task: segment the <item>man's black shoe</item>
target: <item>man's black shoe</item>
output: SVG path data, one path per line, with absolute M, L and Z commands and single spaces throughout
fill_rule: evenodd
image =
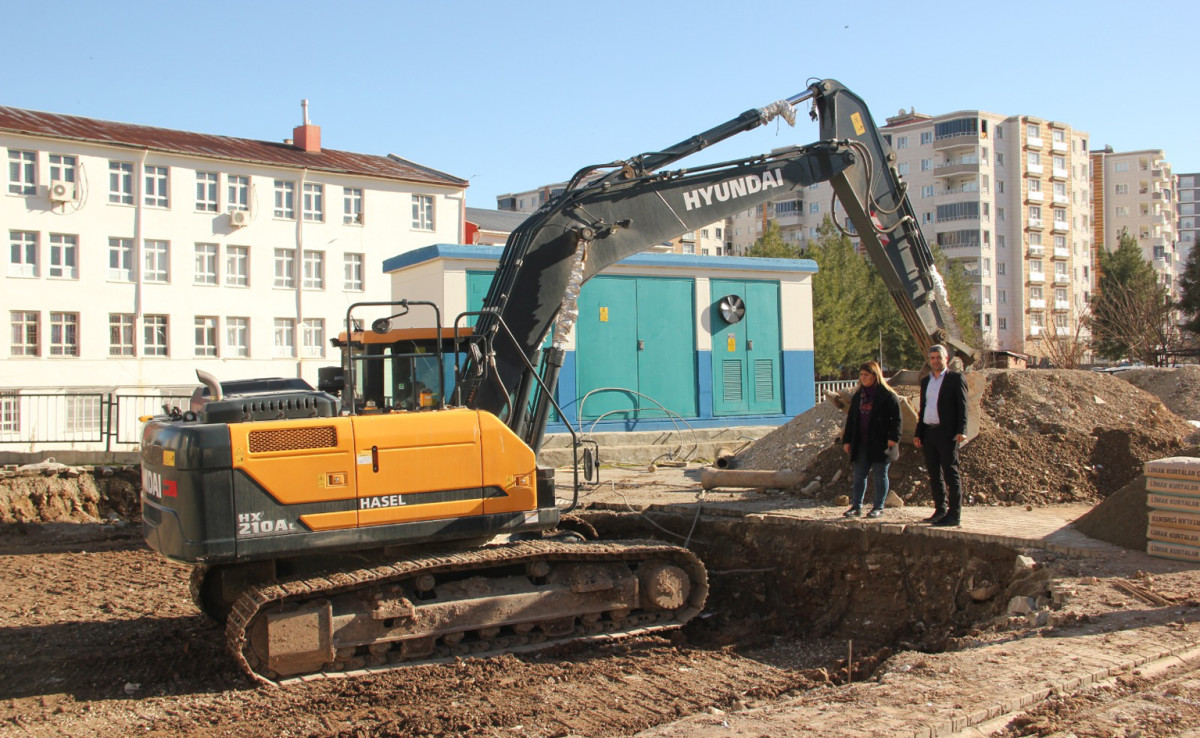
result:
M 843 512 L 843 516 L 848 518 L 861 516 L 861 508 L 856 506 L 851 508 L 844 513 Z
M 952 517 L 947 515 L 931 523 L 933 527 L 960 527 L 960 519 L 957 517 Z
M 935 513 L 924 520 L 923 522 L 936 523 L 945 517 L 947 513 L 944 511 L 935 511 Z

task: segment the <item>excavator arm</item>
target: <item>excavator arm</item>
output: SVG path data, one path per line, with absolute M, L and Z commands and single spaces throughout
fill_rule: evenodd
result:
M 931 253 L 920 232 L 894 166 L 894 157 L 862 101 L 833 80 L 812 84 L 803 94 L 746 112 L 725 123 L 661 151 L 579 170 L 563 193 L 534 213 L 510 235 L 474 331 L 474 349 L 459 374 L 458 395 L 462 404 L 498 415 L 533 449 L 538 450 L 549 410 L 546 393 L 536 391 L 532 367 L 540 366 L 540 384 L 553 389 L 562 358 L 562 346 L 577 317 L 577 301 L 581 284 L 613 263 L 669 239 L 821 181 L 829 181 L 923 351 L 935 342 L 947 341 L 969 364 L 973 351 L 953 341 L 956 328 L 945 304 L 938 302 L 938 280 Z M 730 136 L 758 127 L 779 115 L 793 121 L 796 106 L 810 99 L 821 127 L 821 142 L 746 159 L 671 171 L 662 168 Z M 555 330 L 549 349 L 541 351 L 550 329 Z

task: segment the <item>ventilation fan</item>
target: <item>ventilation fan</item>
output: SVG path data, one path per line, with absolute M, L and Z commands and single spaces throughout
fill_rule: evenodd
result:
M 737 295 L 728 295 L 720 299 L 718 304 L 718 308 L 723 319 L 730 324 L 735 324 L 741 321 L 745 314 L 745 304 L 741 297 Z

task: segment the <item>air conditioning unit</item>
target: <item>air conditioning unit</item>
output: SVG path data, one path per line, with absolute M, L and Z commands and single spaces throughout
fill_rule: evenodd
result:
M 230 226 L 238 228 L 249 225 L 251 220 L 251 213 L 247 210 L 234 210 L 229 212 Z
M 54 180 L 50 182 L 48 190 L 49 198 L 52 203 L 65 203 L 75 200 L 75 183 L 58 180 Z

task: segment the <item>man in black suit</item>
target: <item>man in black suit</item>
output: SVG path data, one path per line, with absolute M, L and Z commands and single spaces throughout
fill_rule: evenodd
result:
M 937 527 L 955 527 L 960 525 L 961 513 L 961 492 L 959 468 L 959 444 L 966 439 L 967 403 L 966 383 L 961 374 L 947 369 L 948 353 L 944 346 L 935 345 L 928 351 L 928 360 L 932 373 L 921 381 L 920 401 L 914 441 L 914 446 L 923 450 L 936 512 L 926 520 Z

